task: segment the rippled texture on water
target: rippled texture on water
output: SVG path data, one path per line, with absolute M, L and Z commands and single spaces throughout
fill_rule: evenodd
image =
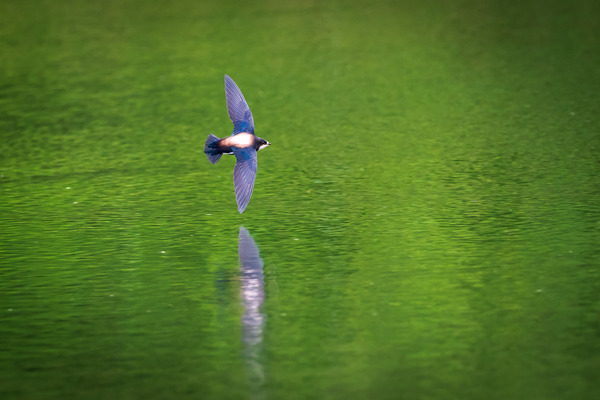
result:
M 0 5 L 0 395 L 1 399 L 259 398 L 276 399 L 595 399 L 600 397 L 600 113 L 600 10 L 596 1 L 403 1 L 259 2 L 110 0 L 101 2 L 66 0 L 61 2 L 5 0 Z M 222 86 L 225 72 L 237 81 L 253 112 L 257 134 L 274 144 L 258 154 L 258 173 L 253 196 L 244 214 L 238 214 L 232 182 L 233 156 L 210 165 L 201 150 L 209 132 L 223 138 L 231 130 Z

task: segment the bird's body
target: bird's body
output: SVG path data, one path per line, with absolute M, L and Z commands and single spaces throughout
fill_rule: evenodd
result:
M 234 128 L 231 136 L 221 139 L 212 134 L 207 137 L 204 150 L 210 163 L 216 164 L 223 154 L 235 154 L 237 161 L 234 170 L 234 183 L 238 210 L 241 214 L 248 204 L 252 194 L 257 170 L 257 151 L 271 144 L 267 141 L 254 135 L 254 124 L 252 114 L 241 92 L 235 83 L 229 76 L 225 74 L 225 88 L 228 112 Z

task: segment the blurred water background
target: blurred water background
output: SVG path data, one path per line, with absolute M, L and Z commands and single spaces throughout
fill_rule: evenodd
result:
M 600 5 L 593 0 L 453 1 L 161 1 L 0 1 L 0 396 L 5 399 L 600 399 L 600 38 Z M 208 133 L 223 137 L 231 132 L 222 84 L 225 72 L 237 82 L 253 111 L 257 134 L 274 144 L 259 153 L 257 182 L 251 202 L 242 216 L 237 212 L 232 180 L 233 156 L 211 165 L 201 151 Z

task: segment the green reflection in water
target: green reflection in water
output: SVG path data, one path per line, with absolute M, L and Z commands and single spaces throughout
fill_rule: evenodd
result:
M 2 398 L 401 398 L 590 398 L 598 398 L 599 332 L 599 141 L 600 66 L 598 6 L 594 1 L 450 2 L 261 2 L 252 4 L 212 2 L 127 1 L 1 2 L 0 7 L 0 363 Z M 262 153 L 253 197 L 243 216 L 237 213 L 231 177 L 234 160 L 229 158 L 212 167 L 201 152 L 207 133 L 223 136 L 232 129 L 226 113 L 222 79 L 228 72 L 242 88 L 252 109 L 258 134 L 274 144 Z M 264 265 L 264 300 L 258 309 L 264 317 L 260 348 L 251 354 L 264 377 L 254 388 L 244 333 L 244 277 L 238 261 L 240 224 L 246 227 L 259 246 Z

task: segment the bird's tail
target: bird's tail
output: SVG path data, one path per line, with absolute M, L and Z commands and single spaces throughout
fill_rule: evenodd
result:
M 222 155 L 219 151 L 215 146 L 216 142 L 220 140 L 219 138 L 212 134 L 209 134 L 205 143 L 204 151 L 208 159 L 212 164 L 216 164 Z

